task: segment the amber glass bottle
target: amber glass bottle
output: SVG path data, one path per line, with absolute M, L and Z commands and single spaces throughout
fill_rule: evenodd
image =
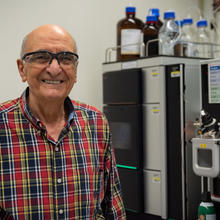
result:
M 121 20 L 117 23 L 117 46 L 121 46 L 117 49 L 117 61 L 121 61 L 134 59 L 140 57 L 140 52 L 141 44 L 143 40 L 143 36 L 142 31 L 144 25 L 142 21 L 139 19 L 135 17 L 136 8 L 134 7 L 126 7 L 126 18 L 125 18 Z M 129 45 L 129 44 L 133 44 L 134 45 Z
M 144 38 L 145 48 L 146 46 L 145 53 L 146 51 L 145 56 L 154 56 L 159 54 L 158 49 L 158 41 L 156 42 L 149 42 L 149 44 L 146 43 L 151 40 L 158 39 L 159 30 L 157 26 L 157 24 L 158 18 L 155 16 L 147 16 L 146 19 L 146 23 L 143 29 Z
M 148 15 L 156 16 L 157 18 L 157 20 L 156 25 L 159 30 L 162 26 L 163 24 L 163 23 L 160 19 L 160 12 L 158 8 L 150 8 L 149 11 Z

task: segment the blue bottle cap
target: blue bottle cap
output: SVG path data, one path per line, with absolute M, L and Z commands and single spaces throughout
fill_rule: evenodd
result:
M 176 25 L 179 26 L 179 21 L 177 20 L 175 20 Z
M 184 23 L 184 21 L 182 20 L 180 20 L 180 27 L 182 27 Z
M 164 12 L 164 19 L 175 19 L 175 12 L 173 11 L 168 11 Z
M 126 12 L 131 12 L 132 13 L 136 12 L 136 8 L 134 7 L 126 7 Z
M 150 15 L 151 16 L 147 16 L 146 19 L 147 22 L 154 21 L 156 22 L 158 20 L 156 16 Z
M 148 13 L 150 16 L 153 15 L 157 17 L 161 16 L 160 15 L 159 10 L 158 8 L 150 8 L 149 11 L 149 13 Z
M 191 18 L 186 18 L 184 19 L 183 20 L 183 25 L 186 24 L 193 24 L 193 19 Z
M 207 27 L 208 25 L 207 20 L 203 19 L 201 21 L 200 19 L 197 23 L 197 27 Z

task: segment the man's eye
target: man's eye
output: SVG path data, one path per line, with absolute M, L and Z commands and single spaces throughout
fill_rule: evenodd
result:
M 31 60 L 33 61 L 31 62 L 48 62 L 50 60 L 50 56 L 46 54 L 37 54 L 33 56 L 32 56 Z
M 66 63 L 72 63 L 74 61 L 72 56 L 68 55 L 62 55 L 64 56 L 60 56 L 59 58 L 61 62 Z

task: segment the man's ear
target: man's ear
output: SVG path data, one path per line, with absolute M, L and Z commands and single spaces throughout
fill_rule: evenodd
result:
M 75 65 L 75 76 L 74 83 L 78 82 L 77 81 L 77 73 L 78 61 L 77 62 Z
M 24 68 L 24 64 L 22 60 L 20 59 L 17 60 L 17 65 L 22 81 L 22 82 L 26 82 L 27 80 L 26 73 L 25 75 Z

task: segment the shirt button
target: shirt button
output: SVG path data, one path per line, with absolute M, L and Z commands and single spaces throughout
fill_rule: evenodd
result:
M 59 213 L 61 216 L 64 212 L 63 209 L 59 209 Z
M 62 181 L 61 177 L 60 179 L 59 177 L 57 180 L 57 183 L 61 183 Z
M 57 147 L 55 147 L 55 151 L 58 152 L 59 150 L 59 148 Z

